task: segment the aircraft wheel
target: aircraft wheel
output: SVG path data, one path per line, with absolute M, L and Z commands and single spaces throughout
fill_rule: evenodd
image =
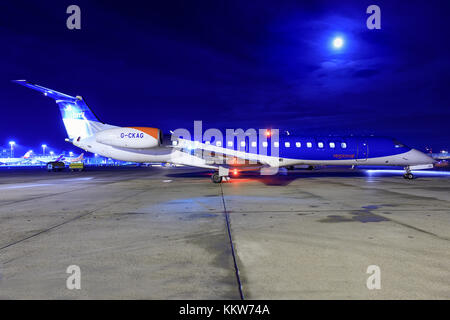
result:
M 411 173 L 405 173 L 404 176 L 404 178 L 410 180 L 414 179 L 414 175 Z
M 221 183 L 222 181 L 222 177 L 218 174 L 220 173 L 216 172 L 214 173 L 213 173 L 212 177 L 211 175 L 212 182 L 217 183 Z

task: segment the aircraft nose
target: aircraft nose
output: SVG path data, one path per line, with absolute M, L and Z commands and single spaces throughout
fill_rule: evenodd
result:
M 437 161 L 432 158 L 419 150 L 413 149 L 411 151 L 411 160 L 412 160 L 418 164 L 433 164 L 437 162 Z

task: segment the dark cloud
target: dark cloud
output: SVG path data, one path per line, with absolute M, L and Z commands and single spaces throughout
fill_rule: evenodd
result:
M 359 78 L 368 78 L 373 76 L 380 72 L 380 70 L 374 69 L 360 69 L 362 70 L 358 70 L 353 73 L 353 76 Z

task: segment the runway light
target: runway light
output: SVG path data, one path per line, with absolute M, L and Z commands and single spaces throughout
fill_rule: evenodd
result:
M 333 43 L 333 47 L 337 49 L 339 49 L 343 47 L 344 42 L 343 38 L 339 37 L 335 37 L 337 38 L 334 38 Z
M 233 172 L 234 175 L 238 175 L 238 170 L 236 169 L 234 169 Z

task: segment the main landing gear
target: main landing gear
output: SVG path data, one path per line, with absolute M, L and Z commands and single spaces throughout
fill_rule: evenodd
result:
M 215 183 L 221 183 L 224 179 L 224 181 L 228 181 L 229 179 L 229 168 L 219 167 L 219 170 L 213 173 L 211 177 L 212 182 Z
M 222 178 L 219 174 L 218 172 L 214 172 L 211 177 L 212 182 L 215 183 L 220 183 L 222 182 Z
M 414 179 L 414 176 L 411 171 L 409 167 L 406 167 L 405 169 L 406 171 L 404 175 L 403 174 L 404 179 L 406 179 L 410 180 Z

